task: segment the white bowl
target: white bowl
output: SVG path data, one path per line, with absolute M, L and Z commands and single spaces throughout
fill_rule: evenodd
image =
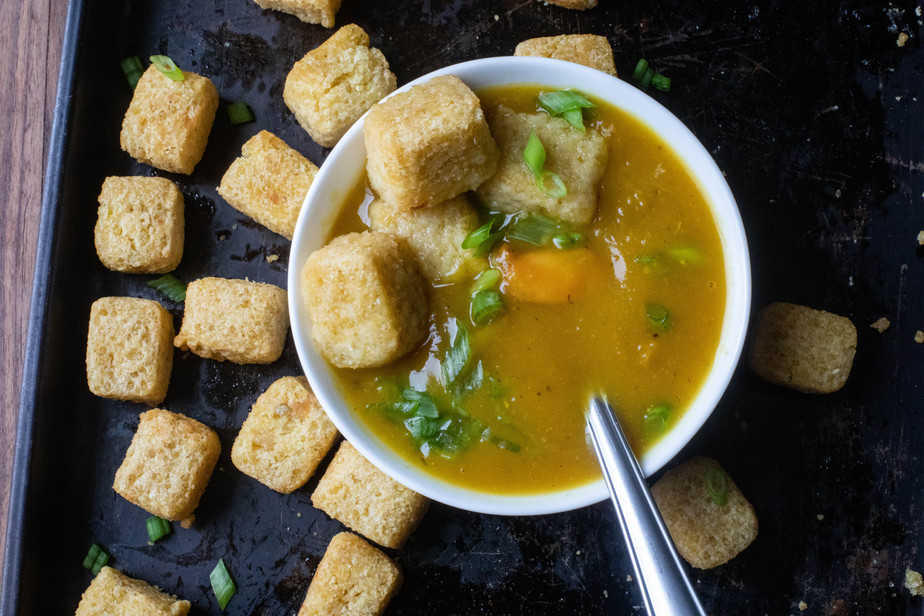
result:
M 559 88 L 575 88 L 605 101 L 637 118 L 668 144 L 684 163 L 709 203 L 721 240 L 724 254 L 727 293 L 723 326 L 713 365 L 707 378 L 684 415 L 668 433 L 640 459 L 643 470 L 650 475 L 662 467 L 692 438 L 718 404 L 736 367 L 744 343 L 750 308 L 751 283 L 749 259 L 745 233 L 735 201 L 718 167 L 694 135 L 671 113 L 637 88 L 597 70 L 558 60 L 527 57 L 499 57 L 470 61 L 436 70 L 401 87 L 399 93 L 439 75 L 454 74 L 474 89 L 498 85 L 524 83 Z M 402 458 L 366 428 L 341 395 L 331 370 L 312 342 L 308 314 L 301 301 L 300 271 L 310 253 L 324 245 L 343 201 L 364 170 L 363 117 L 351 127 L 329 155 L 312 184 L 297 222 L 289 259 L 288 286 L 289 310 L 293 336 L 302 367 L 323 408 L 342 434 L 373 464 L 403 485 L 434 500 L 465 510 L 492 514 L 529 515 L 568 511 L 606 499 L 608 492 L 602 479 L 569 489 L 532 495 L 509 496 L 467 489 L 436 478 Z

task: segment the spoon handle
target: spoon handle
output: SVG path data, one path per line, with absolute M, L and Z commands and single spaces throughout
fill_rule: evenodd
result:
M 705 614 L 675 550 L 671 539 L 649 491 L 642 471 L 617 420 L 611 406 L 601 397 L 596 396 L 591 400 L 588 422 L 592 439 L 631 558 L 636 577 L 648 612 L 652 616 L 700 616 Z

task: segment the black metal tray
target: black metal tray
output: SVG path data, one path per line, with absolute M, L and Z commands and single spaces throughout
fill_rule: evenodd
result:
M 845 391 L 812 398 L 763 384 L 742 367 L 717 411 L 680 458 L 703 453 L 720 459 L 758 510 L 761 528 L 757 542 L 727 566 L 691 575 L 708 611 L 714 614 L 794 614 L 803 600 L 812 614 L 924 614 L 924 608 L 900 587 L 905 566 L 923 567 L 924 462 L 924 347 L 911 342 L 914 329 L 924 329 L 924 261 L 913 237 L 924 224 L 922 165 L 922 29 L 915 2 L 797 2 L 717 3 L 674 0 L 611 2 L 583 14 L 529 0 L 371 1 L 345 0 L 337 24 L 356 21 L 388 58 L 401 83 L 449 63 L 512 52 L 515 42 L 535 35 L 587 32 L 609 35 L 623 74 L 643 55 L 674 79 L 674 90 L 659 98 L 693 129 L 726 172 L 751 238 L 756 307 L 780 298 L 851 315 L 860 330 L 860 351 Z M 143 1 L 71 0 L 46 183 L 4 572 L 3 615 L 72 613 L 90 577 L 79 565 L 91 541 L 110 548 L 114 566 L 190 599 L 197 614 L 218 613 L 207 578 L 216 560 L 224 556 L 239 587 L 228 614 L 290 614 L 296 612 L 326 543 L 341 526 L 310 507 L 311 485 L 288 496 L 278 495 L 233 470 L 228 457 L 232 438 L 258 393 L 276 378 L 300 370 L 290 342 L 281 361 L 267 367 L 239 367 L 178 353 L 166 405 L 215 426 L 222 438 L 223 456 L 198 511 L 196 527 L 148 547 L 142 511 L 113 494 L 111 480 L 133 432 L 141 406 L 98 399 L 87 393 L 83 358 L 89 304 L 102 294 L 156 297 L 143 278 L 108 272 L 98 262 L 91 242 L 98 190 L 105 175 L 152 173 L 118 150 L 118 131 L 130 95 L 118 66 L 123 56 L 168 53 L 182 66 L 212 77 L 224 101 L 244 100 L 256 111 L 257 123 L 233 128 L 220 110 L 204 159 L 191 177 L 179 177 L 187 203 L 186 255 L 177 275 L 186 280 L 211 273 L 285 284 L 288 243 L 223 204 L 213 189 L 244 141 L 261 127 L 271 130 L 319 164 L 326 154 L 296 124 L 282 102 L 283 80 L 292 63 L 331 32 L 258 7 L 251 0 Z M 506 518 L 469 514 L 436 504 L 397 559 L 408 576 L 389 614 L 632 614 L 642 609 L 609 504 L 569 513 L 535 518 Z M 894 323 L 882 336 L 866 325 L 884 314 Z M 913 35 L 905 47 L 895 45 L 899 30 Z

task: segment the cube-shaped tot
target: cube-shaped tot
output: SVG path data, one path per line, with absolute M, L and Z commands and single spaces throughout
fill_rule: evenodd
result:
M 850 373 L 857 346 L 857 331 L 853 323 L 845 317 L 804 306 L 780 302 L 766 306 L 760 313 L 750 351 L 749 358 L 752 369 L 765 380 L 807 393 L 830 393 L 840 390 L 846 382 Z
M 608 150 L 604 136 L 589 126 L 584 133 L 576 130 L 563 119 L 544 113 L 517 113 L 501 104 L 491 118 L 491 129 L 502 151 L 501 160 L 496 174 L 477 189 L 478 195 L 489 208 L 512 213 L 519 211 L 539 212 L 560 220 L 577 224 L 588 224 L 596 213 L 599 188 L 608 161 Z M 568 192 L 564 197 L 558 198 L 543 191 L 523 161 L 523 152 L 532 131 L 538 136 L 546 152 L 545 169 L 559 174 Z
M 413 350 L 426 337 L 429 312 L 426 284 L 416 259 L 404 241 L 385 233 L 364 232 L 341 235 L 310 255 L 302 269 L 303 301 L 308 309 L 312 327 L 312 337 L 323 355 L 336 366 L 346 368 L 365 368 L 386 365 Z
M 231 455 L 232 462 L 240 471 L 278 492 L 288 494 L 301 487 L 309 480 L 318 465 L 333 445 L 338 433 L 332 422 L 328 419 L 304 377 L 284 377 L 274 382 L 256 401 L 233 444 Z
M 479 215 L 464 195 L 428 208 L 403 209 L 381 200 L 376 200 L 367 208 L 372 230 L 388 233 L 404 239 L 416 256 L 425 277 L 432 281 L 452 280 L 476 273 L 485 267 L 484 259 L 473 256 L 469 250 L 463 249 L 461 245 L 468 234 L 479 226 Z
M 103 567 L 83 594 L 74 616 L 187 616 L 191 606 L 189 601 L 179 599 L 158 589 L 144 581 L 132 578 L 111 567 Z
M 262 8 L 275 10 L 287 13 L 295 16 L 304 22 L 312 24 L 319 24 L 327 28 L 332 28 L 335 23 L 335 16 L 341 4 L 341 0 L 255 0 L 256 4 Z
M 203 156 L 219 102 L 217 89 L 209 79 L 197 74 L 183 71 L 183 81 L 175 81 L 162 73 L 152 64 L 143 74 L 136 86 L 131 103 L 124 117 L 120 137 L 121 148 L 137 160 L 163 170 L 177 173 L 190 174 Z
M 175 184 L 168 179 L 156 177 L 108 177 L 104 180 L 99 198 L 98 216 L 94 234 L 96 252 L 104 266 L 111 270 L 129 273 L 164 273 L 174 270 L 182 259 L 184 243 L 184 202 L 182 194 Z
M 175 346 L 205 358 L 242 364 L 265 364 L 275 362 L 283 352 L 288 323 L 287 298 L 286 291 L 274 285 L 243 280 L 207 277 L 188 284 L 181 328 L 174 341 Z
M 156 301 L 125 297 L 102 297 L 91 305 L 86 354 L 87 379 L 90 391 L 100 397 L 139 402 L 155 405 L 164 400 L 169 385 L 173 361 L 173 350 L 171 342 L 174 332 L 172 315 Z
M 406 209 L 436 205 L 475 188 L 493 175 L 497 167 L 499 152 L 486 120 L 478 98 L 462 81 L 453 76 L 440 76 L 375 105 L 364 120 L 364 136 L 367 158 L 366 168 L 370 184 L 379 197 L 397 207 Z
M 350 24 L 341 28 L 321 45 L 296 62 L 286 79 L 283 96 L 286 103 L 300 124 L 317 143 L 325 147 L 332 147 L 353 123 L 373 105 L 396 88 L 396 77 L 389 69 L 389 64 L 380 50 L 369 46 L 369 36 L 360 26 Z
M 243 146 L 241 156 L 234 160 L 223 176 L 217 191 L 231 206 L 273 231 L 291 240 L 303 201 L 318 170 L 317 166 L 270 132 L 263 130 L 252 137 Z
M 522 41 L 515 48 L 514 56 L 535 56 L 563 60 L 594 68 L 614 76 L 617 75 L 612 47 L 606 37 L 597 35 L 585 34 L 575 34 L 533 38 Z
M 354 616 L 379 616 L 400 588 L 403 577 L 399 568 L 389 557 L 359 537 L 349 532 L 342 532 L 332 538 L 311 582 L 298 616 L 324 616 L 331 615 Z
M 139 425 L 114 479 L 113 488 L 122 497 L 152 514 L 168 520 L 190 522 L 209 481 L 220 454 L 220 443 L 217 435 L 211 428 L 189 417 L 162 409 L 153 409 L 140 415 Z
M 380 471 L 363 457 L 348 441 L 343 441 L 311 497 L 313 505 L 357 532 L 385 547 L 400 548 L 420 522 L 428 507 L 428 499 L 401 485 Z
M 697 457 L 672 468 L 652 487 L 652 494 L 680 555 L 693 566 L 702 569 L 712 568 L 728 562 L 752 543 L 758 533 L 758 521 L 753 507 L 742 494 L 733 481 L 716 461 L 708 458 Z

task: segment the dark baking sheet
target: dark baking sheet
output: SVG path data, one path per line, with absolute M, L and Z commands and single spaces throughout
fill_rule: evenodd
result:
M 738 200 L 751 243 L 755 309 L 773 300 L 796 301 L 851 316 L 860 330 L 859 351 L 849 385 L 835 396 L 805 396 L 764 384 L 742 367 L 717 411 L 680 458 L 702 453 L 719 458 L 757 508 L 761 529 L 757 541 L 732 563 L 710 572 L 692 571 L 694 584 L 711 614 L 795 614 L 804 600 L 810 614 L 924 614 L 923 606 L 900 587 L 905 566 L 924 569 L 922 523 L 924 500 L 924 346 L 912 343 L 914 329 L 924 329 L 924 259 L 914 237 L 924 225 L 923 56 L 919 2 L 693 2 L 686 0 L 610 1 L 587 13 L 570 12 L 529 0 L 345 1 L 337 22 L 363 25 L 388 58 L 401 83 L 449 63 L 509 53 L 522 38 L 563 32 L 607 34 L 625 75 L 642 55 L 674 79 L 674 91 L 657 97 L 689 126 L 715 156 Z M 237 214 L 213 190 L 243 142 L 260 128 L 271 130 L 320 165 L 326 153 L 297 126 L 281 100 L 284 78 L 291 64 L 331 33 L 286 15 L 261 10 L 249 0 L 74 1 L 71 8 L 45 194 L 5 567 L 3 615 L 72 613 L 90 577 L 79 565 L 92 540 L 109 547 L 118 568 L 192 600 L 197 614 L 218 613 L 207 579 L 216 559 L 224 556 L 239 587 L 228 614 L 290 614 L 296 612 L 328 539 L 342 527 L 310 507 L 311 484 L 284 497 L 235 472 L 228 458 L 232 438 L 257 395 L 276 378 L 300 370 L 290 341 L 282 360 L 268 367 L 239 367 L 178 353 L 166 405 L 217 428 L 224 454 L 198 511 L 196 527 L 148 547 L 142 511 L 113 494 L 110 481 L 131 438 L 141 406 L 98 399 L 87 392 L 83 357 L 89 304 L 100 295 L 156 296 L 140 278 L 103 270 L 92 248 L 98 186 L 106 175 L 152 173 L 119 151 L 117 133 L 130 96 L 117 63 L 125 56 L 167 52 L 182 66 L 211 76 L 225 101 L 244 100 L 255 110 L 258 123 L 232 128 L 220 110 L 204 159 L 191 177 L 169 175 L 183 186 L 187 207 L 186 255 L 177 275 L 184 279 L 216 274 L 285 284 L 288 242 Z M 603 504 L 566 514 L 532 518 L 485 517 L 435 505 L 406 547 L 395 555 L 408 577 L 389 614 L 631 614 L 642 610 L 612 511 Z M 882 336 L 867 326 L 883 314 L 893 322 Z M 899 30 L 913 35 L 904 48 L 895 45 Z

